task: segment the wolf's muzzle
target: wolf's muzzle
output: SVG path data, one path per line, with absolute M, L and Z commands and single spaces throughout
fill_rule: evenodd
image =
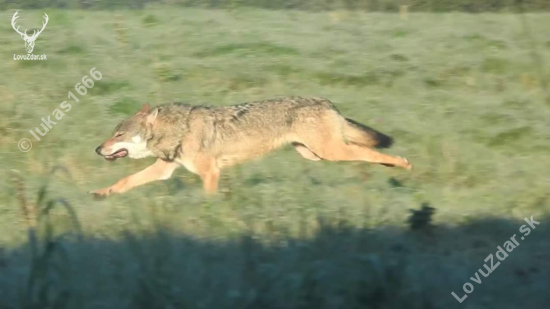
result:
M 101 146 L 98 146 L 95 150 L 95 152 L 99 155 L 101 155 Z

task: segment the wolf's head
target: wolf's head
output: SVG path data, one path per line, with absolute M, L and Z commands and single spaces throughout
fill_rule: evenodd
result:
M 143 158 L 154 154 L 147 148 L 147 140 L 152 126 L 158 115 L 158 109 L 150 110 L 149 104 L 145 104 L 139 112 L 133 116 L 121 122 L 115 129 L 112 137 L 95 149 L 96 153 L 104 157 L 106 160 L 111 161 L 128 156 L 134 159 Z

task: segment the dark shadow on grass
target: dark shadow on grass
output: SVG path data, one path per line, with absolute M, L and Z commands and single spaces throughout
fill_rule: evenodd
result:
M 527 222 L 492 218 L 472 219 L 463 225 L 452 227 L 430 222 L 434 209 L 425 203 L 423 209 L 412 211 L 408 227 L 356 228 L 341 219 L 318 218 L 318 230 L 308 237 L 290 237 L 285 228 L 278 229 L 267 221 L 265 228 L 270 230 L 270 243 L 262 243 L 254 232 L 227 240 L 202 239 L 168 230 L 159 224 L 151 232 L 127 233 L 115 241 L 84 236 L 79 240 L 68 234 L 41 244 L 39 259 L 31 260 L 29 246 L 25 245 L 0 255 L 0 308 L 9 308 L 273 308 L 464 308 L 451 294 L 464 295 L 462 285 L 469 281 L 476 288 L 465 301 L 468 306 L 488 308 L 548 308 L 550 244 L 550 219 L 534 217 L 541 224 L 521 241 L 519 228 Z M 483 265 L 485 257 L 496 252 L 514 234 L 520 243 L 488 278 L 481 276 L 481 285 L 470 280 Z M 420 218 L 425 218 L 428 212 L 429 224 L 419 224 Z M 35 278 L 31 285 L 29 276 Z

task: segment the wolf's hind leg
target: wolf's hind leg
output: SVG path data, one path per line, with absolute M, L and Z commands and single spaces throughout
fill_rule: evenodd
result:
M 381 153 L 364 146 L 358 145 L 351 143 L 346 143 L 339 135 L 327 130 L 326 132 L 321 132 L 325 138 L 311 138 L 306 142 L 308 150 L 320 158 L 325 160 L 334 161 L 363 161 L 391 166 L 396 166 L 408 169 L 412 169 L 412 165 L 405 159 L 401 157 L 393 156 Z
M 412 166 L 407 159 L 397 156 L 393 156 L 381 153 L 366 147 L 352 144 L 347 144 L 343 143 L 331 144 L 326 145 L 323 152 L 318 154 L 324 159 L 334 161 L 363 161 L 390 166 L 396 166 L 411 170 Z
M 292 143 L 292 146 L 306 159 L 313 161 L 318 161 L 323 160 L 308 148 L 304 145 L 299 143 Z
M 179 167 L 179 163 L 165 161 L 161 159 L 158 159 L 154 164 L 139 172 L 122 179 L 112 186 L 92 192 L 96 197 L 104 197 L 112 194 L 125 192 L 133 188 L 153 181 L 169 179 L 174 171 Z
M 332 161 L 364 161 L 372 163 L 401 167 L 407 169 L 412 169 L 412 165 L 407 160 L 403 158 L 384 154 L 371 149 L 363 144 L 369 144 L 368 141 L 359 143 L 349 142 L 345 139 L 352 137 L 358 140 L 358 138 L 349 132 L 347 138 L 345 130 L 342 130 L 342 125 L 343 117 L 333 112 L 330 112 L 312 119 L 308 122 L 304 121 L 299 128 L 298 133 L 298 141 L 302 144 L 307 146 L 308 150 L 321 159 Z M 346 121 L 345 125 L 349 124 Z

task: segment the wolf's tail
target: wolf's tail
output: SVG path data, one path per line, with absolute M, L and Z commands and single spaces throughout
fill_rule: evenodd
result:
M 352 143 L 357 144 L 362 146 L 380 148 L 386 148 L 390 147 L 393 143 L 393 139 L 390 137 L 367 126 L 348 118 L 345 118 L 344 133 L 346 140 Z

